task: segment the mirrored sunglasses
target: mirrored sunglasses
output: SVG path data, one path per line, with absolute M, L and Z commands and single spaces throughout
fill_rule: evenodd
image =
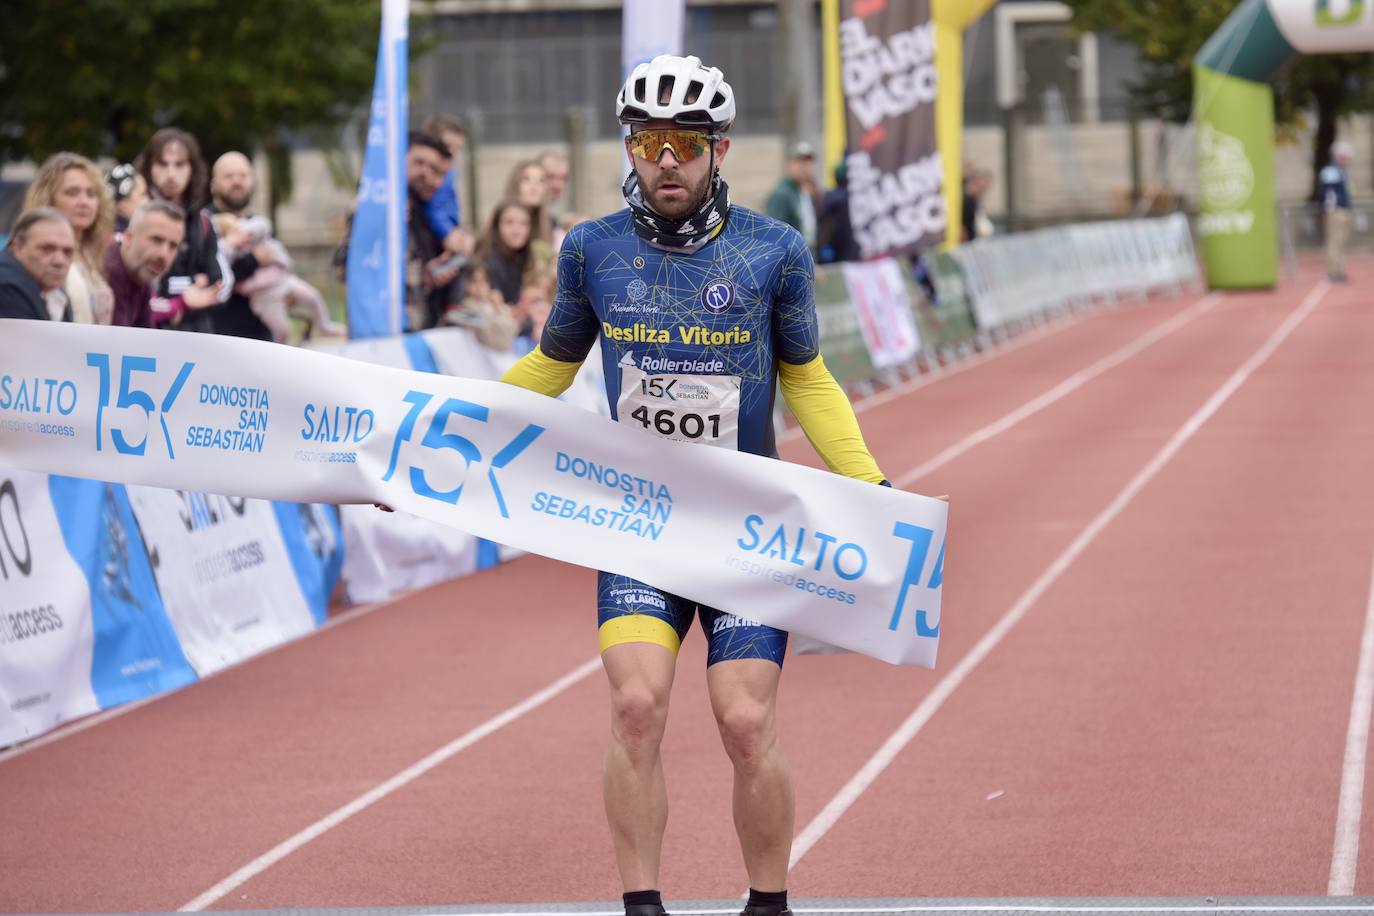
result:
M 637 157 L 652 162 L 657 162 L 661 156 L 664 149 L 670 149 L 678 162 L 690 161 L 708 152 L 712 136 L 702 131 L 683 129 L 662 129 L 660 130 L 644 130 L 631 134 L 628 139 L 629 149 Z

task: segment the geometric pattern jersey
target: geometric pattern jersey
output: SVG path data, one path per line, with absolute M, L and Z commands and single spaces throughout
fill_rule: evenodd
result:
M 738 379 L 738 450 L 776 458 L 772 413 L 776 390 L 776 361 L 805 365 L 819 355 L 813 260 L 803 238 L 792 226 L 742 207 L 730 206 L 723 229 L 702 248 L 689 255 L 656 248 L 635 233 L 628 208 L 598 220 L 581 223 L 570 230 L 559 255 L 557 293 L 540 340 L 540 349 L 553 360 L 581 363 L 600 337 L 607 395 L 612 415 L 622 422 L 635 423 L 620 414 L 630 379 L 689 376 L 710 387 L 714 377 Z M 646 428 L 652 414 L 635 412 Z

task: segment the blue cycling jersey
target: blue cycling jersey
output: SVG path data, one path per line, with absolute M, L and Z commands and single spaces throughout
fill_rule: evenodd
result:
M 789 225 L 739 206 L 730 206 L 723 229 L 694 254 L 673 253 L 654 247 L 635 234 L 629 209 L 572 227 L 559 255 L 557 293 L 539 345 L 549 358 L 580 363 L 600 338 L 608 403 L 615 418 L 669 439 L 701 442 L 767 456 L 776 455 L 772 418 L 778 360 L 805 365 L 819 355 L 812 256 L 800 234 Z

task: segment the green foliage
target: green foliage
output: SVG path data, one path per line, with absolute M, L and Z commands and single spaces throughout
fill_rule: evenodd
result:
M 1200 47 L 1221 26 L 1240 0 L 1065 0 L 1073 12 L 1073 26 L 1080 31 L 1110 30 L 1141 51 L 1142 78 L 1131 87 L 1134 100 L 1142 112 L 1181 122 L 1188 119 L 1191 111 L 1192 61 Z
M 1192 64 L 1196 53 L 1239 4 L 1241 0 L 1064 0 L 1072 10 L 1074 27 L 1081 31 L 1110 30 L 1141 50 L 1142 78 L 1130 88 L 1140 112 L 1179 122 L 1189 121 L 1192 110 Z M 1307 126 L 1307 111 L 1315 114 L 1316 124 L 1312 162 L 1314 194 L 1317 172 L 1324 163 L 1340 117 L 1374 109 L 1374 54 L 1355 54 L 1299 56 L 1274 80 L 1275 114 L 1281 137 L 1293 137 L 1294 128 Z
M 279 145 L 281 131 L 337 124 L 366 102 L 371 88 L 381 6 L 373 0 L 7 0 L 0 34 L 0 161 L 25 157 L 40 158 L 61 149 L 128 159 L 137 154 L 156 127 L 174 125 L 195 133 L 210 156 L 224 149 Z
M 1192 102 L 1192 62 L 1198 51 L 1239 4 L 1240 0 L 1065 0 L 1073 12 L 1074 27 L 1082 31 L 1111 30 L 1141 51 L 1142 77 L 1132 88 L 1134 99 L 1144 114 L 1160 114 L 1179 123 L 1190 118 Z M 1374 76 L 1374 54 L 1301 56 L 1275 80 L 1276 115 L 1280 124 L 1293 124 L 1304 109 L 1321 104 L 1334 105 L 1335 116 L 1369 109 L 1374 102 L 1369 80 Z

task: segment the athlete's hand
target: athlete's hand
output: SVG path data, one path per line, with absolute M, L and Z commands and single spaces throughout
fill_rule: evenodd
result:
M 942 501 L 949 502 L 949 494 L 932 497 Z M 892 489 L 892 483 L 888 480 L 885 479 L 878 484 Z

